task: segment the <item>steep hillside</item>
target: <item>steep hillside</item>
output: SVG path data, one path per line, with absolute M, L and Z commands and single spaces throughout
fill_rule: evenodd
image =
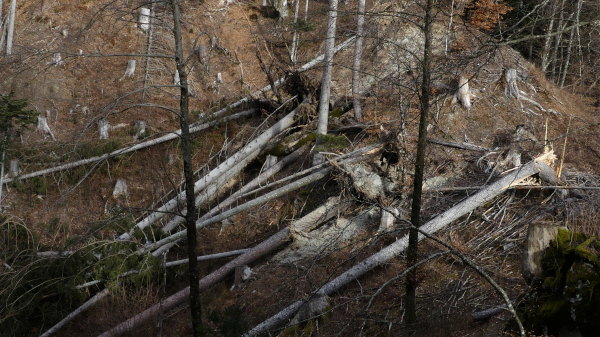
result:
M 282 335 L 355 336 L 374 335 L 409 336 L 404 327 L 404 275 L 407 266 L 402 252 L 370 268 L 363 276 L 335 288 L 329 282 L 382 249 L 400 242 L 408 231 L 420 103 L 421 58 L 424 41 L 421 6 L 415 1 L 369 3 L 360 85 L 364 121 L 353 118 L 352 81 L 356 3 L 340 3 L 336 43 L 346 46 L 335 55 L 328 137 L 315 136 L 322 63 L 310 63 L 324 51 L 327 2 L 301 2 L 299 20 L 293 22 L 294 4 L 288 6 L 290 17 L 282 19 L 274 7 L 254 2 L 205 1 L 182 1 L 185 52 L 188 57 L 193 125 L 193 166 L 202 185 L 197 198 L 200 208 L 198 256 L 257 247 L 267 250 L 237 253 L 200 261 L 204 321 L 212 336 L 238 336 L 292 304 L 296 306 Z M 168 268 L 163 262 L 185 258 L 183 242 L 167 249 L 182 219 L 182 162 L 177 136 L 165 141 L 178 130 L 179 89 L 175 80 L 171 10 L 164 3 L 137 1 L 22 1 L 17 6 L 15 54 L 0 57 L 0 95 L 13 92 L 46 119 L 50 132 L 33 128 L 11 130 L 5 156 L 6 168 L 18 160 L 19 173 L 3 176 L 0 281 L 6 290 L 0 291 L 0 336 L 40 336 L 84 302 L 100 299 L 52 332 L 58 336 L 118 335 L 126 329 L 128 334 L 191 335 L 186 298 L 186 264 Z M 471 313 L 503 305 L 503 299 L 482 274 L 490 275 L 516 305 L 529 288 L 521 267 L 529 224 L 554 224 L 591 235 L 599 235 L 600 119 L 589 98 L 564 91 L 546 79 L 543 72 L 506 44 L 499 43 L 449 10 L 450 3 L 442 2 L 433 23 L 433 79 L 422 215 L 426 223 L 493 183 L 541 163 L 552 165 L 550 179 L 539 170 L 501 187 L 503 192 L 467 212 L 435 234 L 457 254 L 435 240 L 421 241 L 416 336 L 500 336 L 512 322 L 508 311 L 482 322 L 472 322 Z M 300 41 L 296 63 L 288 56 L 295 31 Z M 141 8 L 151 10 L 150 30 L 139 23 Z M 313 167 L 313 154 L 321 151 L 328 158 L 320 167 Z M 66 169 L 52 169 L 95 156 L 100 159 Z M 100 139 L 100 126 L 109 123 L 108 139 Z M 137 64 L 131 77 L 125 71 L 132 60 Z M 126 150 L 137 144 L 150 144 L 138 151 Z M 558 160 L 547 160 L 552 149 Z

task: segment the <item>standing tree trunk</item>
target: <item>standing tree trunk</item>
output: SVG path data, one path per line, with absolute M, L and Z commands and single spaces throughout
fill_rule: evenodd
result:
M 309 4 L 309 0 L 306 0 L 305 3 L 305 7 L 304 20 L 305 22 L 308 21 L 308 14 Z
M 292 44 L 290 52 L 290 60 L 294 66 L 297 62 L 297 54 L 298 42 L 299 36 L 297 23 L 298 23 L 299 10 L 300 0 L 296 0 L 295 2 L 294 17 L 293 21 L 294 23 L 294 31 L 292 40 Z
M 424 30 L 425 38 L 422 67 L 422 77 L 420 101 L 421 105 L 417 151 L 413 187 L 413 194 L 411 214 L 411 222 L 413 226 L 420 227 L 421 223 L 420 218 L 422 195 L 422 191 L 427 132 L 427 122 L 429 110 L 429 102 L 431 77 L 430 68 L 431 66 L 432 22 L 433 0 L 427 0 L 427 4 L 425 10 L 425 15 Z M 411 325 L 416 322 L 416 268 L 407 273 L 406 292 L 406 312 L 407 323 Z M 418 231 L 412 228 L 409 233 L 409 238 L 407 254 L 407 262 L 408 268 L 417 262 L 418 248 Z
M 559 87 L 564 87 L 564 85 L 569 68 L 570 61 L 572 52 L 573 42 L 575 35 L 576 29 L 571 29 L 569 39 L 567 52 L 566 59 L 564 63 L 564 67 L 560 81 Z M 578 25 L 580 24 L 580 16 L 583 0 L 579 0 L 576 7 L 575 18 L 575 24 Z
M 16 0 L 12 0 L 10 6 L 9 16 L 8 23 L 7 42 L 6 47 L 6 54 L 11 56 L 13 47 L 14 31 L 14 27 L 16 19 Z
M 360 77 L 362 52 L 363 50 L 365 11 L 365 0 L 358 0 L 357 34 L 353 64 L 353 79 L 352 90 L 353 100 L 354 116 L 358 121 L 362 121 L 362 110 L 360 96 Z
M 552 79 L 555 81 L 557 80 L 557 76 L 558 59 L 557 61 L 558 55 L 558 51 L 561 47 L 562 37 L 564 29 L 566 25 L 564 18 L 564 8 L 565 0 L 562 0 L 560 5 L 559 12 L 560 13 L 557 28 L 558 35 L 556 35 L 554 48 L 552 51 L 551 59 L 549 61 L 549 65 L 552 64 L 551 75 Z M 560 75 L 560 70 L 559 68 L 558 73 Z
M 331 87 L 332 69 L 332 63 L 334 52 L 337 15 L 338 0 L 330 0 L 330 4 L 328 17 L 325 52 L 325 64 L 321 86 L 319 106 L 319 117 L 317 129 L 317 134 L 326 135 L 327 133 L 329 105 Z
M 189 274 L 190 292 L 190 305 L 193 334 L 194 337 L 204 336 L 204 333 L 202 325 L 198 270 L 196 257 L 197 235 L 195 224 L 197 217 L 197 210 L 195 205 L 194 186 L 194 180 L 192 164 L 191 147 L 191 140 L 188 117 L 189 113 L 189 95 L 187 77 L 187 73 L 185 67 L 185 59 L 183 53 L 183 47 L 181 27 L 181 15 L 179 7 L 178 0 L 171 0 L 171 5 L 173 12 L 174 27 L 173 30 L 176 51 L 175 60 L 180 82 L 180 109 L 181 145 L 185 183 L 187 212 L 185 217 L 187 232 L 188 270 Z
M 555 16 L 556 16 L 557 6 L 554 2 L 552 8 L 551 16 L 546 33 L 547 35 L 545 39 L 544 45 L 541 58 L 541 67 L 543 72 L 545 73 L 550 63 L 550 50 L 552 39 L 551 33 L 554 26 Z

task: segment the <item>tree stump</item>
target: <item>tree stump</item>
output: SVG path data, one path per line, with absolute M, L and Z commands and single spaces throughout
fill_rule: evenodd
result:
M 131 78 L 134 76 L 136 68 L 136 60 L 129 60 L 127 66 L 126 70 L 123 76 L 120 80 L 122 80 L 126 78 Z
M 99 121 L 98 119 L 98 124 L 99 138 L 102 139 L 108 139 L 109 137 L 109 129 L 110 125 L 108 121 L 106 119 L 102 118 Z
M 12 159 L 11 161 L 10 159 L 9 170 L 9 176 L 12 178 L 14 178 L 18 176 L 20 172 L 18 159 Z
M 134 138 L 137 140 L 143 138 L 146 132 L 146 122 L 141 120 L 138 120 L 134 122 L 134 129 L 133 127 L 134 134 Z
M 49 126 L 48 123 L 47 117 L 43 116 L 38 116 L 37 131 L 41 133 L 45 136 L 49 135 L 53 140 L 56 140 L 54 135 Z M 48 112 L 49 111 L 45 112 L 48 113 Z
M 542 272 L 541 262 L 544 251 L 556 237 L 559 229 L 566 229 L 565 227 L 552 224 L 545 224 L 539 223 L 537 224 L 530 224 L 528 230 L 526 241 L 526 246 L 523 258 L 523 274 L 526 279 L 531 280 L 540 277 Z
M 150 20 L 151 12 L 149 8 L 142 7 L 141 9 L 140 7 L 140 13 L 138 21 L 138 27 L 143 31 L 146 33 L 149 31 L 150 25 Z
M 123 179 L 118 179 L 116 182 L 114 187 L 112 196 L 116 199 L 123 198 L 127 198 L 128 193 L 128 189 L 126 181 Z

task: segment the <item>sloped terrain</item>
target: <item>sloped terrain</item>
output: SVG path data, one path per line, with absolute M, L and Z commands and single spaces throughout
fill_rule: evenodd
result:
M 402 221 L 409 218 L 413 166 L 419 115 L 419 58 L 424 36 L 406 18 L 421 12 L 412 2 L 384 3 L 372 5 L 363 64 L 364 122 L 352 119 L 351 98 L 353 44 L 336 55 L 332 96 L 331 139 L 316 149 L 337 155 L 378 143 L 362 160 L 365 170 L 377 176 L 386 187 L 371 196 L 357 182 L 358 165 L 335 163 L 323 179 L 199 229 L 198 255 L 251 248 L 317 208 L 330 197 L 340 197 L 340 208 L 335 218 L 307 231 L 289 231 L 290 244 L 249 263 L 251 274 L 245 278 L 241 267 L 203 293 L 204 318 L 213 335 L 238 336 L 298 299 L 309 300 L 314 291 L 365 258 L 407 234 Z M 17 262 L 0 270 L 9 276 L 22 260 L 38 267 L 40 275 L 22 274 L 24 281 L 44 277 L 44 265 L 56 269 L 46 293 L 15 287 L 17 295 L 38 308 L 10 304 L 0 330 L 3 335 L 39 335 L 87 299 L 107 288 L 113 293 L 56 332 L 61 336 L 96 336 L 186 287 L 185 266 L 162 268 L 158 257 L 135 255 L 149 245 L 169 236 L 159 229 L 182 207 L 173 208 L 144 231 L 131 229 L 181 190 L 182 165 L 177 140 L 87 165 L 5 185 L 3 239 L 7 244 L 2 260 Z M 178 117 L 159 106 L 177 107 L 179 96 L 172 86 L 176 68 L 170 58 L 149 59 L 138 54 L 172 54 L 169 9 L 155 3 L 153 40 L 136 25 L 143 2 L 114 3 L 21 1 L 18 8 L 16 55 L 2 59 L 0 93 L 14 91 L 47 119 L 56 139 L 32 130 L 22 130 L 7 152 L 7 159 L 19 159 L 21 174 L 103 154 L 178 130 Z M 551 148 L 558 157 L 555 168 L 562 167 L 561 185 L 599 186 L 600 136 L 598 115 L 585 97 L 575 96 L 552 85 L 536 67 L 511 48 L 498 45 L 456 16 L 451 30 L 447 30 L 449 19 L 441 11 L 434 24 L 434 81 L 423 213 L 425 222 L 474 194 L 480 188 L 511 172 Z M 268 156 L 286 156 L 281 144 L 306 145 L 301 155 L 268 182 L 311 168 L 320 66 L 298 74 L 293 71 L 322 52 L 326 3 L 310 3 L 309 20 L 297 25 L 270 17 L 271 9 L 244 2 L 231 4 L 183 1 L 186 51 L 190 55 L 191 105 L 197 123 L 211 120 L 207 116 L 287 74 L 288 80 L 278 91 L 259 94 L 226 114 L 254 108 L 252 115 L 207 128 L 193 135 L 193 161 L 199 180 L 297 107 L 294 125 L 272 139 L 240 173 L 223 180 L 201 209 L 203 215 L 267 168 Z M 436 235 L 483 268 L 517 303 L 528 286 L 521 274 L 521 256 L 529 223 L 557 223 L 575 230 L 598 236 L 598 190 L 538 188 L 548 183 L 535 175 L 524 182 L 529 188 L 513 188 L 449 225 Z M 418 336 L 500 336 L 511 316 L 506 312 L 483 323 L 472 323 L 470 313 L 503 304 L 493 287 L 453 254 L 434 256 L 418 270 Z M 284 332 L 329 336 L 380 335 L 403 336 L 403 304 L 405 260 L 398 256 L 329 296 L 323 318 Z M 179 303 L 128 334 L 191 335 L 186 303 Z M 337 43 L 354 36 L 354 3 L 341 6 Z M 31 261 L 28 256 L 47 251 L 83 251 L 82 257 Z M 469 109 L 454 100 L 460 77 L 468 79 L 472 105 Z M 291 64 L 287 55 L 294 26 L 301 30 L 298 65 Z M 380 227 L 381 207 L 396 207 L 399 220 L 385 228 Z M 421 246 L 421 259 L 444 250 L 439 244 L 425 240 Z M 105 118 L 112 126 L 109 139 L 99 141 L 97 122 Z M 220 268 L 224 259 L 201 262 L 201 277 Z M 519 96 L 512 95 L 505 75 L 516 69 Z M 226 208 L 230 209 L 267 192 L 253 190 Z M 171 261 L 183 257 L 183 248 L 177 246 L 161 258 Z M 134 123 L 141 119 L 148 125 L 145 134 L 135 139 Z M 112 195 L 118 179 L 127 181 L 127 195 Z M 129 59 L 138 61 L 134 77 L 123 76 Z M 29 311 L 34 324 L 19 324 L 19 310 Z M 140 276 L 127 279 L 118 275 L 137 268 Z M 135 234 L 125 244 L 115 238 L 130 231 Z M 449 146 L 477 146 L 476 152 Z M 102 281 L 82 288 L 74 287 L 98 279 Z M 15 258 L 15 251 L 22 249 L 24 259 Z M 86 254 L 90 247 L 98 262 Z M 52 63 L 58 52 L 62 61 Z

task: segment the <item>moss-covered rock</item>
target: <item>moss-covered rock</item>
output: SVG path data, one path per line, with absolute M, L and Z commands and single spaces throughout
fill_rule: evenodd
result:
M 570 330 L 577 330 L 584 336 L 596 336 L 600 328 L 600 240 L 596 237 L 589 237 L 583 234 L 560 229 L 555 240 L 545 252 L 542 261 L 542 278 L 533 284 L 531 290 L 525 297 L 519 308 L 519 313 L 528 331 L 558 335 L 561 331 Z

